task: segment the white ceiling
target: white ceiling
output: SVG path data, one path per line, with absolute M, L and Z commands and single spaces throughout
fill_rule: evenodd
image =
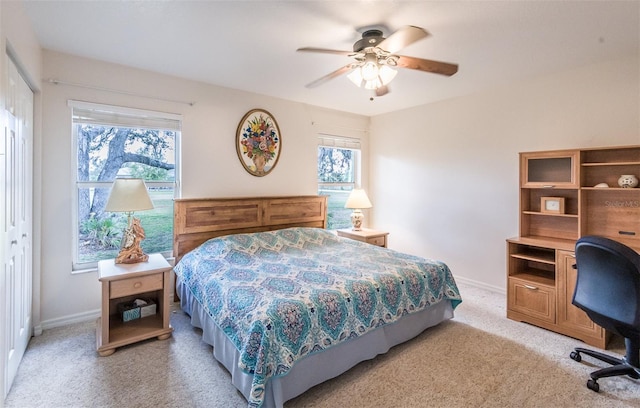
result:
M 640 47 L 640 1 L 353 1 L 92 1 L 28 0 L 23 4 L 43 48 L 130 66 L 213 84 L 370 116 L 476 92 L 482 89 L 606 60 L 638 55 Z M 344 75 L 316 88 L 307 89 L 306 84 L 350 62 L 348 57 L 323 54 L 297 53 L 296 48 L 307 46 L 349 51 L 361 35 L 358 28 L 383 24 L 392 32 L 405 25 L 420 26 L 432 35 L 401 50 L 399 54 L 460 64 L 458 73 L 451 78 L 402 68 L 390 86 L 391 93 L 371 100 L 372 92 L 355 87 Z

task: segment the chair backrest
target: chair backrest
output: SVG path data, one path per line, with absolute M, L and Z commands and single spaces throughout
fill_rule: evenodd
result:
M 640 330 L 640 255 L 632 249 L 621 243 L 607 238 L 596 236 L 586 236 L 579 239 L 576 244 L 575 252 L 578 275 L 572 303 L 585 311 L 594 322 L 608 330 L 615 332 L 625 337 L 639 336 Z

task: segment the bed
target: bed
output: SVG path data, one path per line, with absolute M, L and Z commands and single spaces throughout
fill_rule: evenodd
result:
M 339 375 L 360 362 L 376 356 L 453 316 L 453 310 L 462 300 L 450 270 L 445 263 L 421 258 L 337 236 L 326 229 L 326 196 L 300 196 L 235 199 L 175 200 L 174 249 L 176 260 L 176 291 L 181 307 L 191 318 L 191 324 L 202 329 L 203 340 L 213 346 L 213 354 L 231 373 L 232 383 L 246 398 L 250 407 L 282 407 L 284 403 L 317 384 Z

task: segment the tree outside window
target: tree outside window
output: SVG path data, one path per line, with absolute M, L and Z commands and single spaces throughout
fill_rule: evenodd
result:
M 126 213 L 110 213 L 104 211 L 111 187 L 116 177 L 133 177 L 145 179 L 155 209 L 135 213 L 136 218 L 140 218 L 147 238 L 141 243 L 145 253 L 171 253 L 173 237 L 173 202 L 176 177 L 176 144 L 179 137 L 178 131 L 153 128 L 100 124 L 93 121 L 82 122 L 80 115 L 74 115 L 74 130 L 77 143 L 77 211 L 75 219 L 76 245 L 74 260 L 74 269 L 83 269 L 91 266 L 101 259 L 114 258 L 119 251 L 123 232 L 127 222 Z

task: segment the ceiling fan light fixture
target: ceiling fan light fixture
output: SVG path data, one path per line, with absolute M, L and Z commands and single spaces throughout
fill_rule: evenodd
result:
M 357 66 L 359 67 L 354 68 L 347 76 L 357 87 L 362 87 L 364 83 L 364 81 L 361 72 L 361 67 Z
M 377 71 L 375 76 L 365 75 L 367 62 L 362 66 L 355 67 L 347 76 L 356 86 L 371 90 L 375 90 L 390 83 L 394 79 L 397 74 L 397 71 L 385 65 L 377 65 L 375 62 L 375 70 Z
M 373 61 L 366 61 L 361 68 L 361 72 L 362 78 L 366 81 L 372 81 L 376 79 L 379 75 L 379 71 L 380 71 L 379 67 L 377 63 Z
M 397 74 L 397 70 L 393 69 L 386 65 L 382 65 L 379 70 L 379 77 L 381 81 L 383 86 L 385 86 L 391 82 L 395 77 Z
M 381 29 L 375 28 L 365 28 L 357 30 L 362 33 L 362 38 L 354 43 L 353 52 L 309 47 L 299 48 L 298 51 L 334 54 L 351 57 L 354 61 L 305 86 L 309 88 L 313 88 L 329 80 L 344 74 L 358 87 L 376 90 L 376 96 L 382 96 L 389 92 L 387 86 L 398 73 L 394 68 L 400 68 L 409 69 L 449 76 L 454 75 L 458 70 L 458 65 L 449 63 L 399 55 L 394 54 L 401 49 L 429 35 L 427 31 L 422 28 L 414 26 L 404 26 L 385 38 Z
M 365 80 L 364 88 L 370 90 L 375 90 L 381 87 L 382 85 L 381 81 L 379 77 L 376 78 L 372 80 L 366 81 Z

